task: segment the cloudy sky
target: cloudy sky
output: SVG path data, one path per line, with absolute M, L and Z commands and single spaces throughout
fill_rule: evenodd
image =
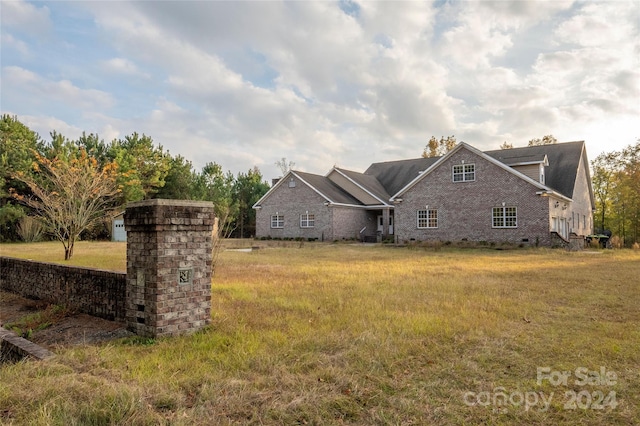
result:
M 275 162 L 284 156 L 300 170 L 324 174 L 334 165 L 362 172 L 373 162 L 419 157 L 430 136 L 453 136 L 483 150 L 496 149 L 505 141 L 523 147 L 530 139 L 552 134 L 560 141 L 586 140 L 590 158 L 632 144 L 640 137 L 640 1 L 565 2 L 559 1 L 443 1 L 427 2 L 367 1 L 308 2 L 134 1 L 67 1 L 35 2 L 1 0 L 1 112 L 12 114 L 46 138 L 53 129 L 73 139 L 86 130 L 108 141 L 135 132 L 147 134 L 173 154 L 182 154 L 199 169 L 210 160 L 235 173 L 258 166 L 267 180 L 280 174 Z

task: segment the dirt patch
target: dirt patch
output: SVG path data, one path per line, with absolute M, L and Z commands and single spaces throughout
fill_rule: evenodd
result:
M 72 312 L 66 312 L 62 315 L 48 316 L 41 326 L 32 328 L 22 327 L 22 336 L 39 345 L 50 349 L 56 346 L 69 346 L 98 343 L 114 339 L 134 335 L 125 329 L 125 323 L 106 320 L 85 314 Z M 25 320 L 36 317 L 40 314 L 44 315 L 51 310 L 50 304 L 45 301 L 28 299 L 12 293 L 0 291 L 0 325 L 10 330 L 12 324 L 24 324 Z

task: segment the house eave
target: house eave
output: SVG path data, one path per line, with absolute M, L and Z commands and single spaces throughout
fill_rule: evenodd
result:
M 542 191 L 537 191 L 536 194 L 537 195 L 544 197 L 552 197 L 557 198 L 563 201 L 569 202 L 573 202 L 574 201 L 570 198 L 565 196 L 555 191 L 551 190 L 546 190 Z
M 329 204 L 325 204 L 329 207 L 344 207 L 362 209 L 368 210 L 375 209 L 383 209 L 387 208 L 391 209 L 395 208 L 393 206 L 388 204 L 372 205 L 358 205 L 342 203 L 336 203 L 330 202 Z

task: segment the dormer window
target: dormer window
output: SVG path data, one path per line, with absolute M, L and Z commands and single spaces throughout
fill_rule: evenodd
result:
M 453 182 L 464 182 L 475 181 L 475 164 L 462 164 L 458 165 L 454 165 L 452 170 L 453 174 Z

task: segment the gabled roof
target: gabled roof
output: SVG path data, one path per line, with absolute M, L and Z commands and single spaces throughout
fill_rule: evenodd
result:
M 434 170 L 442 163 L 461 149 L 466 149 L 492 163 L 506 171 L 515 175 L 537 187 L 543 190 L 549 190 L 549 188 L 499 161 L 489 156 L 464 142 L 461 142 L 450 151 L 442 157 L 437 157 L 432 165 L 426 170 L 420 174 L 392 196 L 391 200 L 394 201 L 401 195 Z
M 363 205 L 362 203 L 328 178 L 320 175 L 297 171 L 291 172 L 298 177 L 302 181 L 309 185 L 328 201 L 335 204 Z
M 545 184 L 550 188 L 569 198 L 573 198 L 574 186 L 575 186 L 578 169 L 584 148 L 584 141 L 571 142 L 509 149 L 505 150 L 486 151 L 485 153 L 493 158 L 506 164 L 509 164 L 510 159 L 519 156 L 547 156 L 549 165 L 545 170 Z
M 282 185 L 287 185 L 290 178 L 294 176 L 303 183 L 330 203 L 336 204 L 359 205 L 363 204 L 325 176 L 303 172 L 291 170 L 282 178 L 265 194 L 253 205 L 253 208 L 259 207 L 260 205 L 274 190 Z
M 333 168 L 337 171 L 352 181 L 357 185 L 377 199 L 383 204 L 387 204 L 388 200 L 390 199 L 390 195 L 380 181 L 373 176 L 340 168 Z
M 374 163 L 363 173 L 337 168 L 331 169 L 337 171 L 374 197 L 381 201 L 381 207 L 400 195 L 433 170 L 444 160 L 460 149 L 465 148 L 524 180 L 541 189 L 569 199 L 573 198 L 573 194 L 580 161 L 585 162 L 584 167 L 589 175 L 589 165 L 586 157 L 584 141 L 572 142 L 482 152 L 462 141 L 453 150 L 441 157 L 422 158 Z M 364 207 L 364 204 L 331 180 L 326 176 L 296 171 L 289 171 L 295 176 L 332 204 L 338 204 Z M 521 173 L 512 166 L 542 163 L 545 167 L 545 183 L 543 184 Z M 287 174 L 253 206 L 256 207 L 277 187 L 283 183 L 290 174 Z
M 388 194 L 395 194 L 407 184 L 417 177 L 420 173 L 426 170 L 437 161 L 441 157 L 434 157 L 430 158 L 423 158 L 395 161 L 376 163 L 371 164 L 369 168 L 365 171 L 365 174 L 375 177 L 386 190 Z

